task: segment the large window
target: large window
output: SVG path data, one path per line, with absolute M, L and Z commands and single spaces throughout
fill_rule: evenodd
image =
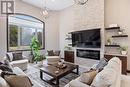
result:
M 8 18 L 8 42 L 7 46 L 8 44 L 7 48 L 8 46 L 7 50 L 9 51 L 24 50 L 30 50 L 30 45 L 32 37 L 34 37 L 35 36 L 38 40 L 40 42 L 41 48 L 44 48 L 45 44 L 44 46 L 45 42 L 44 35 L 45 35 L 44 30 L 45 32 L 44 26 L 44 22 L 42 22 L 35 18 L 27 15 L 17 14 L 13 15 L 9 15 Z

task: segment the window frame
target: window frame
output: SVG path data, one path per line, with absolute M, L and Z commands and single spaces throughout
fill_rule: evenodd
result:
M 38 50 L 44 50 L 45 48 L 45 22 L 44 22 L 41 20 L 33 16 L 21 13 L 15 13 L 13 14 L 7 14 L 6 21 L 7 22 L 6 25 L 7 25 L 6 28 L 7 34 L 6 32 L 7 36 L 6 34 L 7 38 L 6 36 L 7 40 L 7 43 L 6 41 L 7 47 L 7 52 L 11 52 L 20 51 L 31 51 L 31 49 L 19 50 L 12 50 L 14 51 L 9 50 L 9 42 L 10 44 L 9 39 L 9 16 L 12 15 L 22 15 L 31 17 L 39 21 L 43 24 L 43 30 L 42 28 L 43 32 L 41 33 L 43 33 L 42 37 L 43 35 L 42 39 L 43 37 L 43 43 L 41 49 Z

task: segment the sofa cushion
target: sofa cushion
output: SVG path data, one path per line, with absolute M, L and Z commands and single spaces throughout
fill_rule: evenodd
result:
M 130 87 L 130 76 L 122 75 L 121 78 L 121 87 Z
M 105 68 L 109 68 L 113 69 L 117 71 L 121 71 L 119 70 L 120 68 L 119 64 L 120 66 L 119 60 L 120 62 L 119 58 L 115 58 L 117 57 L 113 58 L 109 61 L 107 66 L 103 67 Z
M 69 83 L 69 87 L 90 87 L 90 86 L 83 83 L 77 80 L 73 80 Z
M 27 76 L 23 75 L 6 75 L 8 76 L 4 76 L 4 78 L 8 83 L 11 87 L 32 87 L 32 84 L 30 80 Z M 26 84 L 25 85 L 25 83 L 26 83 Z
M 1 77 L 0 78 L 0 87 L 10 87 L 8 83 Z
M 115 74 L 117 74 L 115 70 L 113 69 L 105 69 L 103 70 L 97 74 L 93 81 L 91 85 L 93 87 L 109 87 L 113 85 L 113 84 L 116 80 L 117 75 Z
M 113 58 L 109 61 L 107 66 L 104 67 L 104 69 L 114 69 L 116 72 L 117 77 L 115 82 L 114 83 L 111 87 L 120 87 L 121 83 L 121 62 L 119 58 L 115 57 Z
M 94 70 L 91 70 L 87 72 L 81 74 L 80 79 L 80 81 L 88 85 L 92 85 L 91 84 L 93 80 L 97 74 L 98 72 Z
M 120 59 L 117 57 L 113 57 L 112 59 L 108 61 L 108 63 L 113 62 L 115 62 L 119 64 L 120 63 Z
M 58 56 L 46 56 L 47 64 L 54 64 L 59 62 L 60 61 L 60 57 Z

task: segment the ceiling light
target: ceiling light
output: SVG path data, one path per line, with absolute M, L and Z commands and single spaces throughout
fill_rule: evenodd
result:
M 87 0 L 74 0 L 74 2 L 78 5 L 84 5 L 89 1 Z
M 43 15 L 46 16 L 48 15 L 48 11 L 46 9 L 43 11 Z
M 45 0 L 44 4 L 45 2 L 45 8 L 44 6 L 43 12 L 42 12 L 45 17 L 48 16 L 49 13 L 48 12 L 46 6 L 46 0 Z

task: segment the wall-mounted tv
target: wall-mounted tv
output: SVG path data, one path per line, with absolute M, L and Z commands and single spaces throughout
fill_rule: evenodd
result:
M 81 31 L 71 32 L 72 36 L 72 46 L 75 47 L 80 47 L 83 48 L 81 47 L 86 48 L 100 48 L 101 46 L 101 37 L 100 30 L 101 30 L 99 27 L 98 29 L 94 29 L 86 30 Z

